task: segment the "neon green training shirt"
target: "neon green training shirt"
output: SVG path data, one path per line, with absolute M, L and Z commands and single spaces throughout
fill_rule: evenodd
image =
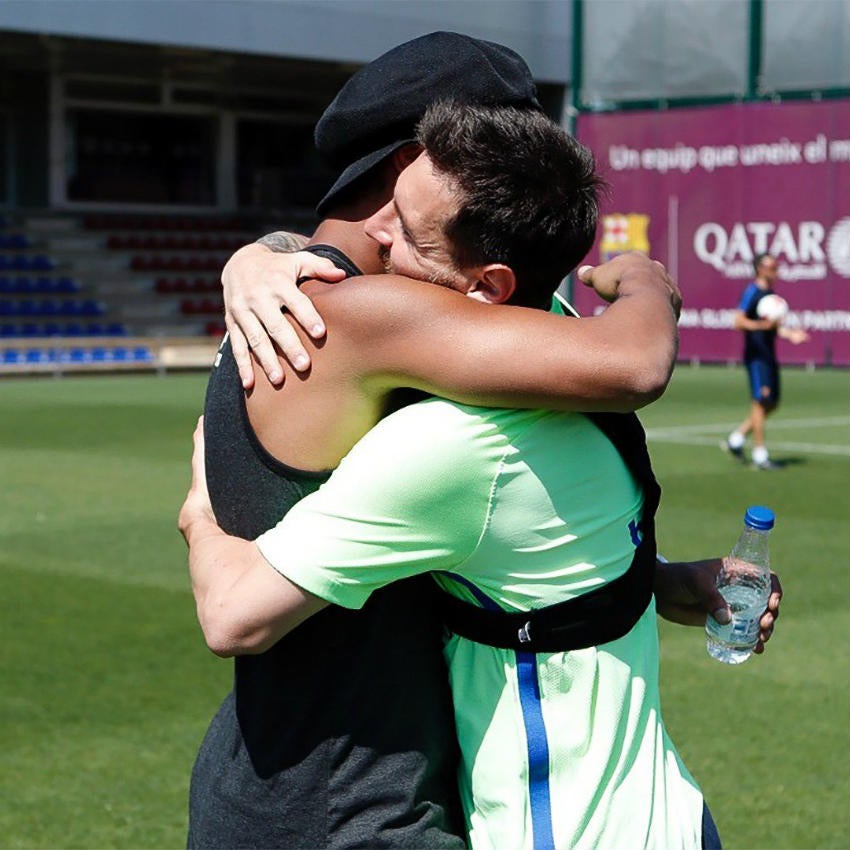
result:
M 288 579 L 331 603 L 358 609 L 378 587 L 415 573 L 432 572 L 444 590 L 477 604 L 511 610 L 529 610 L 568 599 L 611 581 L 629 568 L 636 544 L 628 527 L 640 518 L 643 496 L 615 448 L 587 418 L 579 414 L 475 408 L 432 398 L 386 417 L 355 446 L 328 481 L 316 492 L 297 503 L 278 526 L 257 539 L 262 554 Z M 653 602 L 627 636 L 600 646 L 564 652 L 536 654 L 493 648 L 450 635 L 445 646 L 462 757 L 459 783 L 473 850 L 541 850 L 546 847 L 606 850 L 700 848 L 703 798 L 667 735 L 659 708 L 657 619 Z

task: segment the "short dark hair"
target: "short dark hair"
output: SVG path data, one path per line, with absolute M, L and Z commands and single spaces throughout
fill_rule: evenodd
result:
M 763 261 L 768 258 L 775 259 L 771 253 L 767 252 L 763 252 L 756 255 L 753 260 L 753 265 L 754 271 L 757 275 L 759 273 L 759 269 Z
M 546 306 L 559 283 L 592 248 L 598 220 L 599 194 L 605 184 L 596 171 L 593 153 L 540 111 L 506 106 L 480 106 L 443 100 L 429 107 L 418 127 L 417 137 L 438 172 L 448 177 L 462 195 L 461 207 L 445 228 L 457 267 L 496 262 L 507 264 L 517 276 L 517 292 L 511 301 L 529 306 Z

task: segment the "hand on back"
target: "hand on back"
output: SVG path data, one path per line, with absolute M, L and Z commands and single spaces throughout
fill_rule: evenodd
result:
M 285 308 L 312 338 L 321 338 L 325 332 L 324 323 L 309 298 L 298 289 L 297 282 L 306 278 L 316 278 L 336 283 L 346 274 L 329 260 L 308 252 L 280 253 L 261 244 L 253 243 L 241 248 L 229 259 L 222 272 L 226 324 L 243 387 L 250 390 L 254 383 L 253 355 L 272 383 L 277 385 L 283 382 L 283 374 L 275 345 L 296 370 L 303 371 L 310 366 L 310 358 L 297 334 L 282 314 Z

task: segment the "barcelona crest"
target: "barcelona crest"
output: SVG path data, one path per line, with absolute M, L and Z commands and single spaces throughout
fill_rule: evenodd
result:
M 602 217 L 602 234 L 599 248 L 600 262 L 605 262 L 620 254 L 632 251 L 638 251 L 649 254 L 650 250 L 648 235 L 649 215 L 633 213 L 625 214 L 615 213 Z

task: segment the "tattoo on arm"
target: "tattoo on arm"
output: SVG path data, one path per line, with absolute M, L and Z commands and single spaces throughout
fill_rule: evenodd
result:
M 282 253 L 293 253 L 301 250 L 306 242 L 306 238 L 299 234 L 283 231 L 277 231 L 265 235 L 257 239 L 256 242 L 265 246 L 275 252 Z

